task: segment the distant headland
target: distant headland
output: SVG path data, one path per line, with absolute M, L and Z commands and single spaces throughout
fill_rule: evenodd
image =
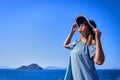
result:
M 44 69 L 37 64 L 33 63 L 27 66 L 23 65 L 23 66 L 16 68 L 19 70 L 42 70 Z

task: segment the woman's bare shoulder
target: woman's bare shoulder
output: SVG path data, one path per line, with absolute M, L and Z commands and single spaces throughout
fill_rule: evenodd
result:
M 96 42 L 94 38 L 92 41 L 92 44 L 96 44 Z

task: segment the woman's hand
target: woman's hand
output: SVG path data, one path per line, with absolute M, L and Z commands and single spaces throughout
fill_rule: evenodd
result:
M 73 33 L 77 30 L 77 24 L 73 24 L 71 30 L 72 34 Z
M 95 34 L 95 38 L 97 39 L 100 39 L 101 35 L 101 31 L 98 29 L 97 28 L 93 29 L 93 30 Z

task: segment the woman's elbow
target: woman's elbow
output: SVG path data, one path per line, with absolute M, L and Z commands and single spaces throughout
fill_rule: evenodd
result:
M 70 49 L 70 46 L 68 45 L 63 44 L 64 49 L 65 48 Z
M 94 62 L 98 65 L 102 65 L 103 64 L 105 59 L 103 59 L 101 60 L 96 61 Z
M 101 65 L 105 62 L 99 61 L 95 62 L 97 65 Z
M 63 46 L 65 49 L 67 47 L 64 43 Z
M 104 57 L 100 58 L 101 59 L 94 58 L 94 62 L 99 65 L 102 65 L 104 63 L 105 59 Z

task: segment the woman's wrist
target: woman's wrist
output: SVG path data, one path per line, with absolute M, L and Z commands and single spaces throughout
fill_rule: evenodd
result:
M 96 38 L 96 40 L 95 38 L 96 42 L 101 40 L 99 39 L 101 38 Z
M 100 37 L 100 35 L 96 35 L 95 38 L 96 40 L 100 40 L 101 35 Z
M 70 35 L 73 35 L 75 33 L 72 31 L 70 31 Z

